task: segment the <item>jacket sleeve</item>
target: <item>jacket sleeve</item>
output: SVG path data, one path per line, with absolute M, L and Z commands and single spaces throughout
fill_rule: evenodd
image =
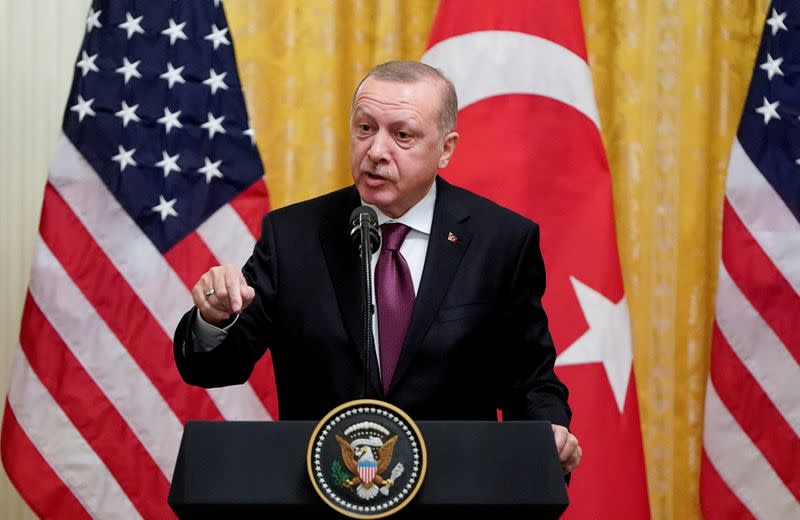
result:
M 277 297 L 278 267 L 272 225 L 269 214 L 264 217 L 262 224 L 262 233 L 242 271 L 247 282 L 255 291 L 255 298 L 240 314 L 238 320 L 228 329 L 226 338 L 212 350 L 199 352 L 195 350 L 194 324 L 198 311 L 194 306 L 182 317 L 174 336 L 173 351 L 176 365 L 184 381 L 190 384 L 207 388 L 241 384 L 247 381 L 256 363 L 265 353 L 273 328 L 272 318 Z
M 502 364 L 508 372 L 501 377 L 502 384 L 499 407 L 503 412 L 504 419 L 515 420 L 545 420 L 568 427 L 571 419 L 571 411 L 568 404 L 568 390 L 555 374 L 554 367 L 556 352 L 548 327 L 548 319 L 541 302 L 545 287 L 545 269 L 539 245 L 539 230 L 537 225 L 532 223 L 522 243 L 501 321 L 500 336 L 502 340 L 499 344 L 506 351 L 502 353 L 508 361 Z

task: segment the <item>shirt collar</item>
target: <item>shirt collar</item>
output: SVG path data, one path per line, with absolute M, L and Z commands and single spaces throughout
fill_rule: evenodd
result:
M 397 218 L 393 218 L 386 215 L 378 208 L 371 204 L 366 204 L 377 212 L 379 226 L 389 222 L 395 222 L 403 224 L 414 230 L 429 235 L 430 233 L 435 204 L 437 189 L 435 179 L 427 194 L 417 203 L 401 216 Z

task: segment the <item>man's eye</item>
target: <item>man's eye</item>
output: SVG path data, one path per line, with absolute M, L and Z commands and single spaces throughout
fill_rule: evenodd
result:
M 364 132 L 368 132 L 370 129 L 370 125 L 365 123 L 363 123 L 359 125 L 359 129 Z
M 411 137 L 411 134 L 405 131 L 402 131 L 398 132 L 398 137 L 403 140 L 408 139 Z

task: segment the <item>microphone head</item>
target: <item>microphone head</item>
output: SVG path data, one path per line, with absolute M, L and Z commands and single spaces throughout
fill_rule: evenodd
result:
M 369 237 L 370 247 L 369 254 L 375 253 L 380 245 L 380 235 L 378 231 L 378 220 L 376 212 L 369 206 L 363 205 L 354 209 L 350 216 L 351 238 L 355 246 L 360 248 L 361 244 L 361 230 L 364 226 L 369 232 Z

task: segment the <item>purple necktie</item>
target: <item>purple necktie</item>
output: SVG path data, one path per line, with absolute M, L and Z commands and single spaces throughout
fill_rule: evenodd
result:
M 388 223 L 381 226 L 382 234 L 382 245 L 375 271 L 375 289 L 378 320 L 381 373 L 384 391 L 387 394 L 391 383 L 411 318 L 415 297 L 410 269 L 399 249 L 410 228 L 400 223 Z

